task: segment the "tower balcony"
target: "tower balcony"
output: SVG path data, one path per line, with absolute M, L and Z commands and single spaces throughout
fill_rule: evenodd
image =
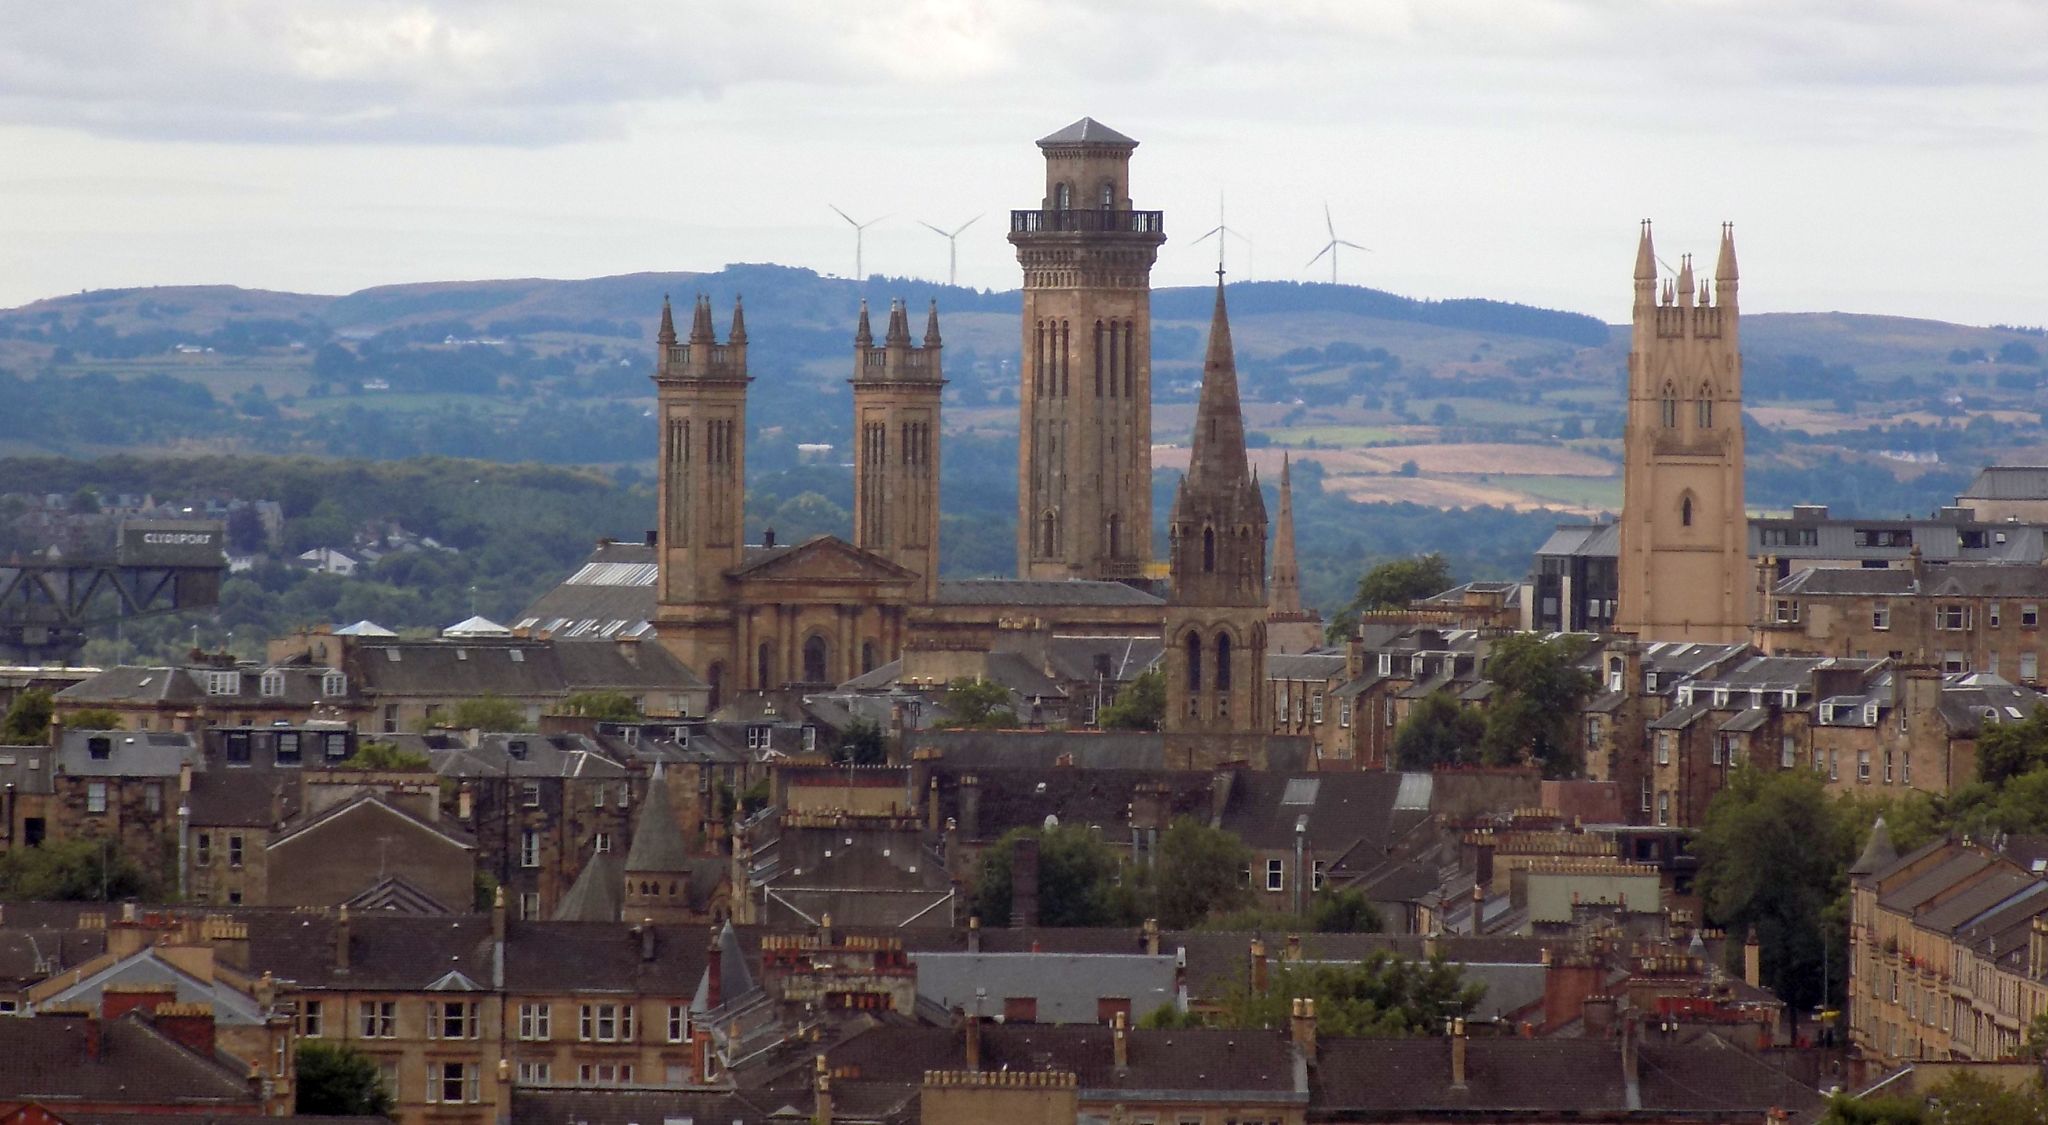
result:
M 1163 212 L 1158 210 L 1102 209 L 1031 209 L 1011 211 L 1011 234 L 1056 233 L 1107 233 L 1163 236 Z

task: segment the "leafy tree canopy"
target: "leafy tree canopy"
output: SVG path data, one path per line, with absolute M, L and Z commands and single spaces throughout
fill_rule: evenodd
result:
M 1843 1094 L 1834 1095 L 1817 1125 L 2048 1125 L 2048 1098 L 2038 1077 L 2018 1087 L 2008 1087 L 1971 1073 L 1956 1073 L 1918 1097 L 1908 1095 L 1859 1098 Z
M 1484 996 L 1484 985 L 1464 981 L 1461 969 L 1438 958 L 1422 962 L 1403 960 L 1379 950 L 1355 965 L 1305 965 L 1280 962 L 1271 971 L 1265 991 L 1254 991 L 1246 984 L 1227 994 L 1216 1022 L 1220 1026 L 1248 1028 L 1285 1027 L 1294 997 L 1314 998 L 1319 1034 L 1349 1037 L 1395 1037 L 1440 1034 L 1445 1018 L 1468 1016 Z
M 1188 817 L 1177 817 L 1160 839 L 1158 861 L 1151 888 L 1155 915 L 1167 929 L 1189 928 L 1212 914 L 1233 910 L 1250 900 L 1250 890 L 1244 886 L 1242 872 L 1252 859 L 1250 849 L 1234 833 L 1204 824 Z
M 121 730 L 126 725 L 121 715 L 113 710 L 104 708 L 82 708 L 67 714 L 64 718 L 66 726 L 75 730 Z
M 474 698 L 462 700 L 443 718 L 434 721 L 433 725 L 460 730 L 479 730 L 491 732 L 523 732 L 529 729 L 523 708 L 512 702 L 494 694 L 486 694 Z
M 1515 764 L 1526 761 L 1540 766 L 1547 777 L 1567 777 L 1577 775 L 1580 765 L 1571 723 L 1594 686 L 1594 677 L 1576 665 L 1584 650 L 1584 638 L 1565 636 L 1547 638 L 1518 632 L 1495 642 L 1484 664 L 1484 676 L 1496 686 L 1487 710 L 1480 752 L 1488 764 Z
M 342 769 L 412 772 L 423 771 L 430 768 L 430 760 L 424 755 L 408 752 L 391 743 L 371 741 L 359 744 L 356 753 L 339 764 Z
M 1118 884 L 1119 862 L 1115 852 L 1085 827 L 1060 825 L 1049 828 L 1011 830 L 984 852 L 976 884 L 975 907 L 985 926 L 1008 926 L 1011 920 L 1013 855 L 1019 840 L 1036 839 L 1039 849 L 1038 921 L 1041 925 L 1057 927 L 1129 926 L 1139 922 L 1138 902 L 1132 889 Z
M 949 683 L 940 704 L 950 717 L 943 725 L 955 729 L 993 729 L 1013 727 L 1018 723 L 1008 689 L 992 681 L 969 677 L 959 677 Z
M 1418 701 L 1396 731 L 1392 749 L 1396 767 L 1405 770 L 1427 770 L 1440 765 L 1468 764 L 1476 760 L 1487 725 L 1485 719 L 1477 710 L 1465 705 L 1446 690 L 1439 689 Z
M 338 1116 L 388 1116 L 394 1107 L 374 1060 L 351 1045 L 308 1039 L 301 1040 L 296 1049 L 296 1112 L 305 1115 Z
M 1390 560 L 1373 567 L 1359 579 L 1354 597 L 1336 616 L 1328 630 L 1330 637 L 1342 638 L 1361 613 L 1375 610 L 1405 608 L 1410 602 L 1440 593 L 1454 585 L 1449 563 L 1443 555 L 1434 552 L 1414 557 Z
M 2016 722 L 1987 723 L 1979 738 L 1978 757 L 1979 779 L 1988 783 L 1997 784 L 2048 765 L 2048 708 L 2039 708 L 2023 720 Z
M 858 765 L 880 765 L 888 760 L 889 740 L 879 723 L 866 720 L 854 720 L 842 733 L 838 743 L 834 748 L 832 757 L 835 762 Z
M 640 707 L 625 693 L 606 691 L 592 691 L 571 694 L 562 701 L 560 707 L 562 714 L 586 717 L 602 721 L 631 722 L 645 718 Z
M 28 689 L 17 695 L 0 724 L 0 740 L 9 745 L 34 745 L 46 742 L 54 707 L 53 696 L 48 690 Z
M 64 840 L 48 841 L 36 848 L 17 847 L 0 856 L 0 898 L 39 901 L 111 901 L 134 898 L 151 899 L 158 889 L 148 874 L 108 838 L 76 837 Z
M 1152 731 L 1160 729 L 1166 706 L 1165 676 L 1162 668 L 1156 666 L 1142 673 L 1123 686 L 1111 704 L 1102 710 L 1100 725 L 1106 729 Z

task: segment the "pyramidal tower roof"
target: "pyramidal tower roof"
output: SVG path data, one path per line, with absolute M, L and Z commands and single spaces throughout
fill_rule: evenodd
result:
M 1084 117 L 1069 125 L 1036 141 L 1039 146 L 1078 144 L 1092 144 L 1136 147 L 1139 142 L 1114 130 L 1090 117 Z
M 1191 445 L 1189 467 L 1181 487 L 1181 497 L 1212 495 L 1253 488 L 1245 444 L 1245 431 L 1223 282 L 1219 275 L 1202 383 Z M 1258 513 L 1263 518 L 1263 500 Z
M 1863 852 L 1848 872 L 1852 877 L 1873 875 L 1895 863 L 1899 857 L 1896 849 L 1891 840 L 1884 818 L 1880 815 L 1874 823 Z
M 669 799 L 669 786 L 663 770 L 658 764 L 646 793 L 634 831 L 624 868 L 627 873 L 666 873 L 687 872 L 690 868 L 690 856 Z

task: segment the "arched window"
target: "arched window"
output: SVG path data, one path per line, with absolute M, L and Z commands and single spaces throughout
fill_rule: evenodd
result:
M 706 678 L 709 689 L 709 709 L 715 713 L 723 703 L 723 682 L 725 671 L 723 662 L 714 662 L 708 668 Z
M 1054 206 L 1056 210 L 1065 211 L 1071 208 L 1071 198 L 1072 190 L 1069 184 L 1063 182 L 1055 185 L 1054 198 Z
M 872 672 L 876 666 L 876 655 L 874 641 L 864 641 L 861 646 L 861 656 L 862 674 Z
M 1099 196 L 1099 205 L 1102 210 L 1108 210 L 1113 209 L 1115 202 L 1115 184 L 1110 181 L 1104 181 L 1101 186 Z
M 1197 633 L 1191 631 L 1185 638 L 1186 661 L 1187 665 L 1186 674 L 1187 689 L 1191 692 L 1201 691 L 1202 683 L 1201 669 L 1203 652 L 1202 640 Z
M 1205 573 L 1213 572 L 1215 568 L 1216 548 L 1214 529 L 1205 528 L 1203 534 L 1203 569 Z
M 814 634 L 805 640 L 802 650 L 803 672 L 803 680 L 807 683 L 818 684 L 829 682 L 828 659 L 828 647 L 824 636 Z
M 764 641 L 757 647 L 757 684 L 762 691 L 777 686 L 773 682 L 773 648 L 772 643 Z
M 1713 392 L 1711 386 L 1703 384 L 1699 391 L 1696 407 L 1696 424 L 1701 429 L 1711 429 L 1713 425 Z
M 1042 519 L 1042 546 L 1041 555 L 1048 557 L 1053 556 L 1056 552 L 1055 521 L 1052 513 L 1046 512 Z
M 1663 389 L 1661 401 L 1661 423 L 1666 428 L 1675 428 L 1678 423 L 1677 417 L 1678 413 L 1676 390 L 1671 384 L 1667 383 Z
M 1108 520 L 1108 553 L 1113 558 L 1120 557 L 1122 553 L 1120 538 L 1121 530 L 1121 519 L 1119 514 L 1111 514 Z
M 1216 666 L 1214 674 L 1215 687 L 1219 691 L 1228 691 L 1231 687 L 1231 663 L 1232 649 L 1230 636 L 1226 633 L 1219 632 L 1216 639 Z
M 1682 498 L 1680 512 L 1682 526 L 1690 527 L 1693 522 L 1693 498 L 1688 494 Z

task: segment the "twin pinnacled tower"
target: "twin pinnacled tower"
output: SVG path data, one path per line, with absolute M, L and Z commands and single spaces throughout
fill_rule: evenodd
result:
M 855 544 L 919 575 L 918 601 L 929 602 L 936 596 L 939 564 L 939 474 L 941 398 L 945 384 L 941 371 L 942 344 L 935 301 L 929 308 L 921 347 L 912 343 L 907 309 L 901 301 L 892 302 L 884 340 L 878 346 L 873 340 L 867 306 L 863 300 L 855 342 L 855 373 L 852 379 L 856 428 L 854 524 Z
M 1738 278 L 1732 226 L 1724 223 L 1714 279 L 1695 278 L 1690 254 L 1683 257 L 1675 278 L 1661 283 L 1648 220 L 1642 226 L 1634 274 L 1635 289 L 1624 445 L 1624 485 L 1616 628 L 1652 641 L 1732 643 L 1748 639 L 1750 622 L 1747 529 L 1743 487 L 1742 366 L 1739 345 Z

